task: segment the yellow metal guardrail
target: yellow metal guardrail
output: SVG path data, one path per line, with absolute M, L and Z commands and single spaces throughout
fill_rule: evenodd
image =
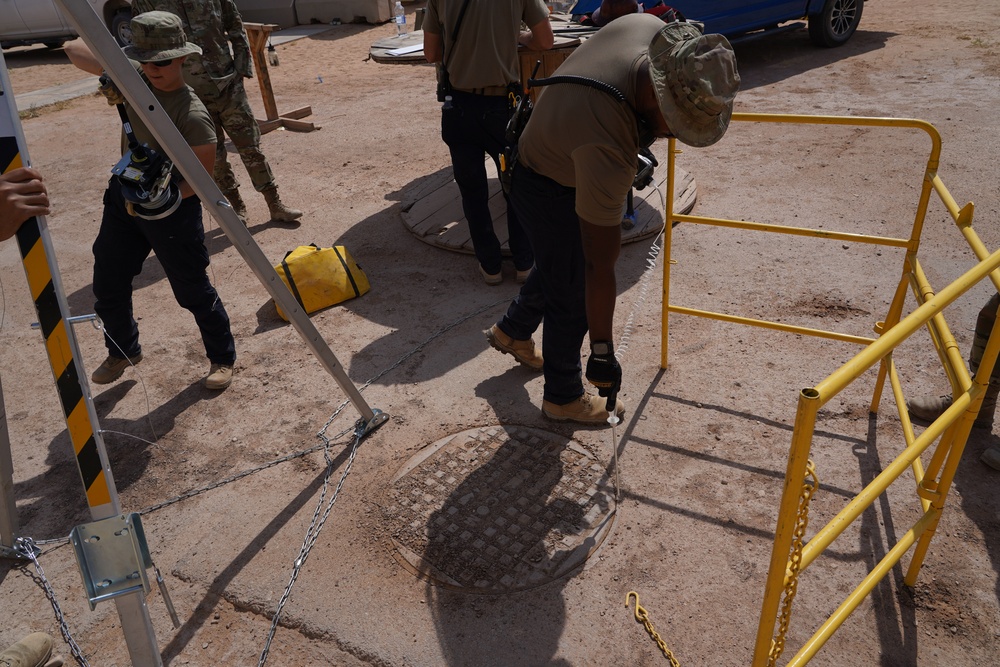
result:
M 959 207 L 937 173 L 942 141 L 936 129 L 924 120 L 908 119 L 737 113 L 731 120 L 741 122 L 910 128 L 928 133 L 932 144 L 909 238 L 893 238 L 673 213 L 674 166 L 677 152 L 675 139 L 669 140 L 661 337 L 661 368 L 667 368 L 668 313 L 684 314 L 865 345 L 862 351 L 814 387 L 801 390 L 794 426 L 752 664 L 756 667 L 775 665 L 782 652 L 799 575 L 908 468 L 914 475 L 922 515 L 791 659 L 787 665 L 805 665 L 874 588 L 911 548 L 915 548 L 903 583 L 914 585 L 937 525 L 956 470 L 1000 350 L 1000 326 L 993 329 L 976 376 L 972 378 L 941 311 L 986 277 L 1000 290 L 1000 250 L 990 254 L 972 227 L 974 204 Z M 672 226 L 677 222 L 691 223 L 895 247 L 905 250 L 904 268 L 884 321 L 875 324 L 876 339 L 679 306 L 669 302 Z M 876 414 L 886 378 L 890 381 L 906 443 L 900 454 L 828 523 L 803 545 L 809 500 L 817 486 L 803 483 L 808 473 L 815 477 L 809 457 L 818 410 L 877 363 L 880 367 L 869 411 Z M 953 390 L 953 405 L 917 437 L 905 407 L 906 403 L 892 353 L 907 337 L 926 326 Z M 918 260 L 920 238 L 932 192 L 938 195 L 980 263 L 935 294 Z M 906 316 L 902 316 L 908 287 L 919 306 Z M 925 469 L 921 457 L 937 441 Z

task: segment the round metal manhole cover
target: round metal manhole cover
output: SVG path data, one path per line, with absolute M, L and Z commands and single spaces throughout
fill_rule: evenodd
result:
M 445 587 L 480 593 L 501 593 L 533 588 L 564 576 L 581 566 L 610 533 L 615 515 L 614 489 L 605 465 L 580 444 L 567 437 L 534 428 L 515 426 L 493 426 L 464 431 L 444 438 L 418 452 L 391 480 L 384 508 L 397 559 L 414 574 Z

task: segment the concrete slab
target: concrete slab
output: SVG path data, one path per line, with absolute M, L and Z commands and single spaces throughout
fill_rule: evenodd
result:
M 98 76 L 88 76 L 80 80 L 43 89 L 15 95 L 15 100 L 18 111 L 22 112 L 34 108 L 41 107 L 97 92 L 98 88 Z

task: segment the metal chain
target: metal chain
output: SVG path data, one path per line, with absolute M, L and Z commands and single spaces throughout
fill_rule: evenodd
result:
M 670 661 L 671 667 L 680 667 L 680 664 L 668 647 L 665 642 L 656 631 L 649 619 L 647 610 L 640 605 L 638 593 L 634 591 L 629 591 L 626 596 L 625 606 L 628 607 L 630 603 L 630 598 L 634 596 L 636 608 L 634 613 L 636 621 L 641 622 L 647 632 L 657 645 L 666 658 Z
M 327 520 L 352 466 L 361 440 L 365 433 L 366 424 L 362 418 L 355 423 L 355 435 L 348 460 L 343 473 L 325 509 L 320 517 L 333 469 L 333 460 L 329 454 L 330 439 L 326 434 L 327 429 L 349 403 L 346 399 L 334 412 L 316 435 L 323 440 L 323 444 L 313 448 L 310 452 L 322 447 L 327 465 L 322 489 L 318 502 L 298 556 L 295 561 L 290 579 L 277 606 L 267 638 L 258 663 L 258 667 L 263 667 L 267 660 L 271 644 L 279 623 L 281 612 L 290 595 L 291 590 L 317 539 L 320 531 Z M 502 299 L 485 306 L 447 325 L 426 339 L 412 350 L 402 356 L 393 364 L 382 371 L 359 387 L 359 393 L 363 391 L 377 380 L 398 367 L 434 340 L 453 328 L 487 310 L 507 301 Z M 338 438 L 347 433 L 348 429 L 334 437 Z
M 49 584 L 36 554 L 37 548 L 35 542 L 29 537 L 18 537 L 14 545 L 14 550 L 25 557 L 30 559 L 34 565 L 37 576 L 27 572 L 28 576 L 43 588 L 44 592 L 52 607 L 60 627 L 60 632 L 70 648 L 72 656 L 81 667 L 90 667 L 87 661 L 83 656 L 82 651 L 72 636 L 65 618 L 57 601 L 54 592 Z
M 785 637 L 789 627 L 792 604 L 797 591 L 797 581 L 801 566 L 803 542 L 808 522 L 808 510 L 811 499 L 819 487 L 819 482 L 813 461 L 808 459 L 806 466 L 806 474 L 813 479 L 811 484 L 807 480 L 803 485 L 799 501 L 795 528 L 793 534 L 793 540 L 787 568 L 788 573 L 784 588 L 784 598 L 781 606 L 778 629 L 772 642 L 766 667 L 774 667 L 785 647 Z
M 323 526 L 327 520 L 353 464 L 361 440 L 365 433 L 366 422 L 360 418 L 355 425 L 355 438 L 343 473 L 325 509 L 320 517 L 334 467 L 334 461 L 330 458 L 328 447 L 324 447 L 324 457 L 327 464 L 321 493 L 309 527 L 293 567 L 291 576 L 279 601 L 257 667 L 263 667 L 268 657 L 271 643 L 275 635 L 282 611 L 290 595 L 291 590 L 315 543 Z

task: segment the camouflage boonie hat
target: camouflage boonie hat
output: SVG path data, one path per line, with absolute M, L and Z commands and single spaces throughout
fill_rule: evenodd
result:
M 195 53 L 201 54 L 202 50 L 199 46 L 187 41 L 182 22 L 179 17 L 172 13 L 160 11 L 152 11 L 137 15 L 131 20 L 132 44 L 123 48 L 125 56 L 140 62 L 147 62 L 172 59 Z
M 721 139 L 729 125 L 735 96 L 739 88 L 740 80 L 732 47 L 724 36 L 717 34 L 703 35 L 695 24 L 683 22 L 673 22 L 665 25 L 652 39 L 648 48 L 651 77 L 660 108 L 673 136 L 685 144 L 697 147 L 709 146 Z

